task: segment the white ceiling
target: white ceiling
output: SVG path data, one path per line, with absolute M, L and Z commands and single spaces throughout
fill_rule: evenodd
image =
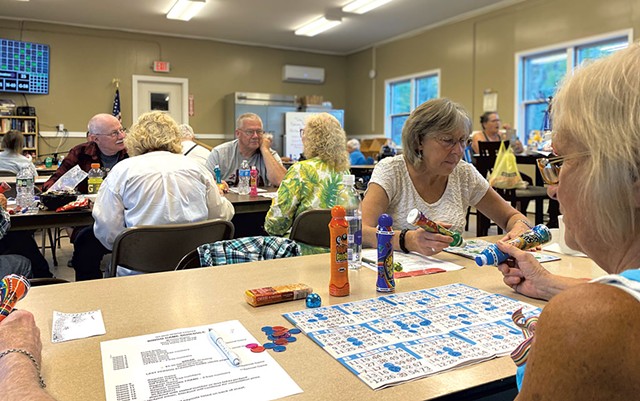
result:
M 209 0 L 200 14 L 188 22 L 169 20 L 164 17 L 176 0 L 32 0 L 28 1 L 0 0 L 0 17 L 75 25 L 87 27 L 216 40 L 237 43 L 333 54 L 349 54 L 388 40 L 449 21 L 503 7 L 523 0 L 396 0 L 364 15 L 341 13 L 341 7 L 351 0 Z M 340 26 L 314 37 L 294 36 L 293 31 L 301 25 L 326 13 L 342 16 L 343 22 Z

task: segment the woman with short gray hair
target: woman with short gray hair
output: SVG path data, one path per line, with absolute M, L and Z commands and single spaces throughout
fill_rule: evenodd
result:
M 467 207 L 473 206 L 508 232 L 505 238 L 511 238 L 519 235 L 530 228 L 530 224 L 525 217 L 501 198 L 471 164 L 461 160 L 471 129 L 471 120 L 462 106 L 448 99 L 441 98 L 427 101 L 414 110 L 405 123 L 402 134 L 403 155 L 385 158 L 375 166 L 362 206 L 363 216 L 363 244 L 370 246 L 376 246 L 376 227 L 378 218 L 383 212 L 392 216 L 396 233 L 393 240 L 394 249 L 406 252 L 414 251 L 429 256 L 440 252 L 450 244 L 451 237 L 427 232 L 421 228 L 416 229 L 405 220 L 410 209 L 418 208 L 429 218 L 457 231 L 463 231 Z

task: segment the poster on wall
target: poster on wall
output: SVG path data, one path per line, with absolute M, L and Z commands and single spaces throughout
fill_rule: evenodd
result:
M 302 139 L 300 135 L 300 130 L 304 128 L 306 118 L 317 113 L 303 112 L 287 112 L 285 115 L 285 150 L 284 155 L 296 160 L 298 159 L 303 151 Z

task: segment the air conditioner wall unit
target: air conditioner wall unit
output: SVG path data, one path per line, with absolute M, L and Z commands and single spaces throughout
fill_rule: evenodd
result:
M 325 72 L 323 68 L 292 65 L 283 65 L 282 76 L 283 82 L 309 83 L 312 84 L 320 84 L 324 83 Z

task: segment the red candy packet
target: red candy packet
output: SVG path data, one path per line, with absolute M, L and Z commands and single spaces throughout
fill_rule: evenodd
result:
M 82 198 L 84 199 L 74 201 L 67 204 L 56 209 L 56 212 L 59 212 L 73 210 L 78 210 L 82 209 L 89 208 L 91 204 L 91 201 L 87 198 Z
M 0 183 L 0 193 L 3 193 L 10 189 L 11 189 L 10 185 L 5 182 L 1 182 L 3 183 Z

